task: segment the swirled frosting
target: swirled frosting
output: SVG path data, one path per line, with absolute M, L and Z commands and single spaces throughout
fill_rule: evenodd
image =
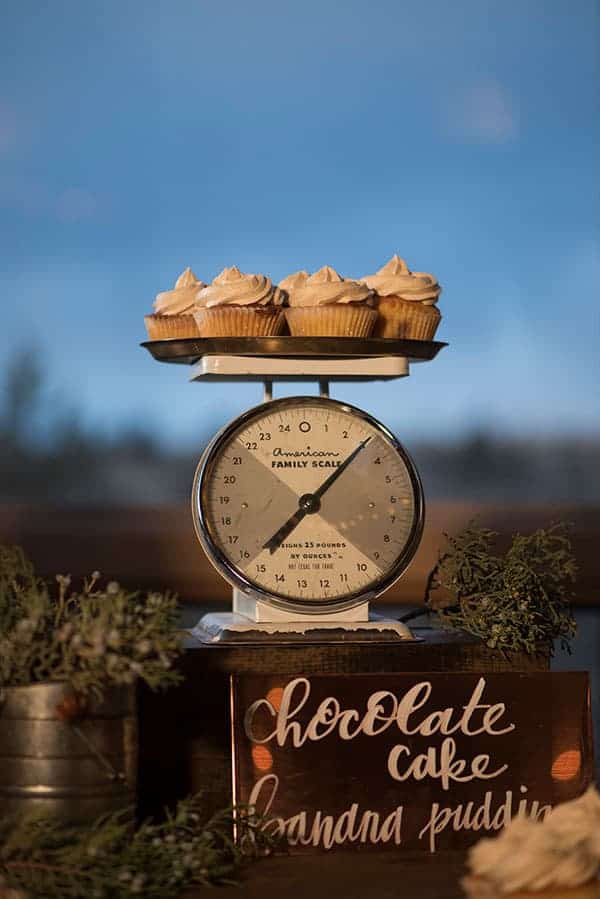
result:
M 289 294 L 301 287 L 305 284 L 309 277 L 308 272 L 301 270 L 291 274 L 278 283 L 279 288 Z
M 332 267 L 324 266 L 305 280 L 303 284 L 290 291 L 288 301 L 290 306 L 305 307 L 365 302 L 371 297 L 372 292 L 365 284 L 352 280 L 342 278 Z
M 387 296 L 394 295 L 406 300 L 420 301 L 427 305 L 436 304 L 442 289 L 434 276 L 423 272 L 411 272 L 405 261 L 395 254 L 376 274 L 367 276 L 361 279 L 366 284 L 381 296 Z
M 205 283 L 198 279 L 192 270 L 188 266 L 177 279 L 174 289 L 157 294 L 153 306 L 155 313 L 159 315 L 176 315 L 190 313 L 196 304 L 195 299 L 199 289 L 205 287 Z
M 469 852 L 469 867 L 474 878 L 482 880 L 500 896 L 523 890 L 537 891 L 549 888 L 571 888 L 591 882 L 600 873 L 600 796 L 594 787 L 590 787 L 580 798 L 557 806 L 548 814 L 543 822 L 517 817 L 495 838 L 482 840 Z M 469 887 L 468 877 L 465 886 Z
M 197 294 L 197 304 L 209 308 L 222 305 L 249 306 L 281 305 L 283 298 L 279 290 L 273 286 L 271 279 L 263 275 L 257 274 L 249 274 L 241 272 L 237 266 L 224 269 L 209 286 L 203 287 Z

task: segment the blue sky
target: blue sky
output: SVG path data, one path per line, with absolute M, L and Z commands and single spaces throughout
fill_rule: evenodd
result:
M 112 430 L 133 423 L 153 429 L 174 445 L 189 442 L 261 398 L 257 386 L 187 386 L 185 368 L 155 365 L 137 345 L 144 338 L 143 315 L 187 264 L 208 281 L 227 264 L 270 274 L 276 280 L 294 270 L 330 264 L 349 277 L 374 272 L 396 251 L 416 270 L 432 271 L 442 283 L 440 338 L 452 344 L 434 363 L 417 367 L 403 383 L 338 387 L 332 394 L 368 408 L 404 436 L 454 437 L 479 426 L 510 434 L 599 433 L 598 286 L 600 282 L 599 117 L 600 29 L 594 0 L 456 0 L 373 0 L 305 0 L 301 3 L 185 0 L 56 0 L 51 4 L 22 0 L 4 11 L 0 44 L 0 284 L 4 301 L 2 356 L 22 347 L 41 348 L 49 392 L 82 409 L 88 422 Z

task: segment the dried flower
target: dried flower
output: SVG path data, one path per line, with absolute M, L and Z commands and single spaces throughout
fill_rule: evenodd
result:
M 135 894 L 141 892 L 144 886 L 145 882 L 145 876 L 139 874 L 132 879 L 130 886 L 130 892 Z
M 118 649 L 121 644 L 121 636 L 118 629 L 113 628 L 108 634 L 106 641 L 108 645 L 112 648 Z
M 137 654 L 142 656 L 147 655 L 151 652 L 152 648 L 152 643 L 147 639 L 145 639 L 140 641 L 135 644 L 134 648 Z
M 72 636 L 73 632 L 73 624 L 70 622 L 68 622 L 58 629 L 56 636 L 59 642 L 64 642 L 68 640 Z

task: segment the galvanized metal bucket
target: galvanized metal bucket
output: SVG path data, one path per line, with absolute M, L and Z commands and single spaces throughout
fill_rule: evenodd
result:
M 135 802 L 138 746 L 135 689 L 131 687 L 108 690 L 101 702 L 90 698 L 79 714 L 70 714 L 69 709 L 77 708 L 77 700 L 71 687 L 63 682 L 0 689 L 0 816 L 33 812 L 73 822 L 90 821 L 102 814 L 133 806 Z

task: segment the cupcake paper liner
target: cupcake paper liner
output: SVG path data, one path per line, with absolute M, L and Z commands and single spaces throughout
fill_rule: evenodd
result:
M 317 336 L 366 337 L 370 336 L 377 318 L 377 314 L 375 310 L 365 305 L 350 305 L 333 304 L 328 306 L 312 307 L 294 307 L 285 309 L 285 315 L 292 336 Z
M 191 338 L 199 336 L 198 329 L 192 314 L 170 315 L 162 315 L 152 314 L 144 316 L 144 320 L 148 335 L 151 340 L 178 338 Z
M 373 336 L 378 337 L 402 339 L 432 340 L 442 316 L 434 305 L 426 305 L 417 301 L 409 301 L 394 297 L 379 298 L 378 307 L 379 316 L 375 326 Z
M 195 312 L 194 316 L 200 337 L 245 337 L 252 336 L 256 337 L 275 336 L 280 335 L 285 326 L 285 318 L 282 308 L 261 308 L 226 306 L 200 309 Z

